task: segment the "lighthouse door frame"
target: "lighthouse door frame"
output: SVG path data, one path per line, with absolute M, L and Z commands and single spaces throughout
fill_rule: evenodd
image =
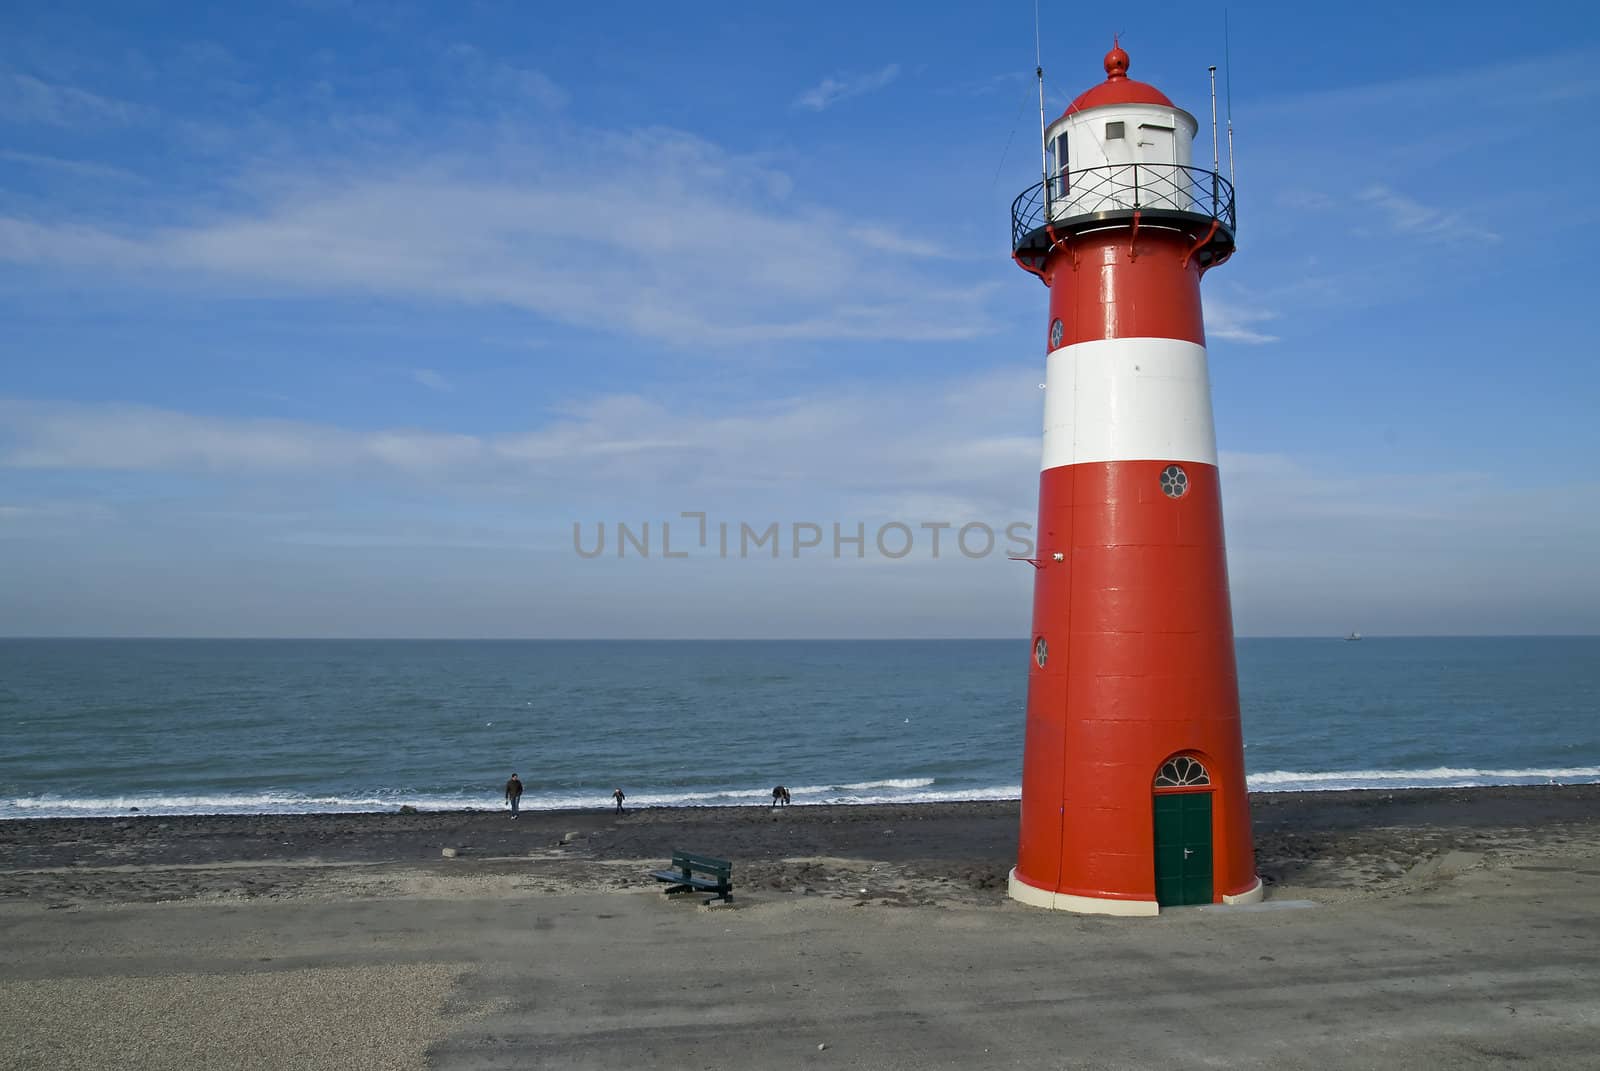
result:
M 1197 905 L 1216 901 L 1216 839 L 1217 800 L 1208 762 L 1201 755 L 1191 752 L 1179 752 L 1162 761 L 1152 781 L 1153 876 L 1157 901 L 1161 907 Z

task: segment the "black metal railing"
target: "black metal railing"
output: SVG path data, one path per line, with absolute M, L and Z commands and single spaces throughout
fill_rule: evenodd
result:
M 1067 172 L 1031 186 L 1016 198 L 1012 207 L 1012 249 L 1021 249 L 1048 224 L 1061 229 L 1067 223 L 1130 211 L 1173 212 L 1216 220 L 1231 236 L 1235 230 L 1234 192 L 1230 183 L 1215 172 L 1185 165 L 1136 163 L 1104 166 Z

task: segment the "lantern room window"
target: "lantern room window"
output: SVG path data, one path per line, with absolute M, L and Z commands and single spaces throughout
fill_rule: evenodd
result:
M 1069 153 L 1068 136 L 1064 133 L 1057 136 L 1051 143 L 1051 197 L 1062 198 L 1066 196 L 1070 187 Z
M 1122 121 L 1112 121 L 1106 123 L 1106 140 L 1116 140 L 1125 138 L 1125 123 Z

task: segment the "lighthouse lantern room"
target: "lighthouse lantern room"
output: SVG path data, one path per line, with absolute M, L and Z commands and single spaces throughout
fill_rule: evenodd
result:
M 1233 254 L 1235 225 L 1233 190 L 1217 169 L 1192 165 L 1196 120 L 1154 87 L 1128 78 L 1128 53 L 1117 44 L 1105 58 L 1106 80 L 1080 95 L 1046 130 L 1046 175 L 1013 204 L 1013 259 L 1049 287 L 1045 414 L 1018 861 L 1008 886 L 1013 897 L 1035 906 L 1124 915 L 1156 914 L 1163 905 L 1259 900 L 1248 810 L 1216 450 L 1200 293 L 1200 276 Z

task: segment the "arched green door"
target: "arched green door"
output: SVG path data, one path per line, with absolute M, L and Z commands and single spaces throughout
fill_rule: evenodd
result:
M 1210 791 L 1165 793 L 1154 795 L 1154 818 L 1156 889 L 1158 905 L 1167 906 L 1213 903 L 1212 796 Z

